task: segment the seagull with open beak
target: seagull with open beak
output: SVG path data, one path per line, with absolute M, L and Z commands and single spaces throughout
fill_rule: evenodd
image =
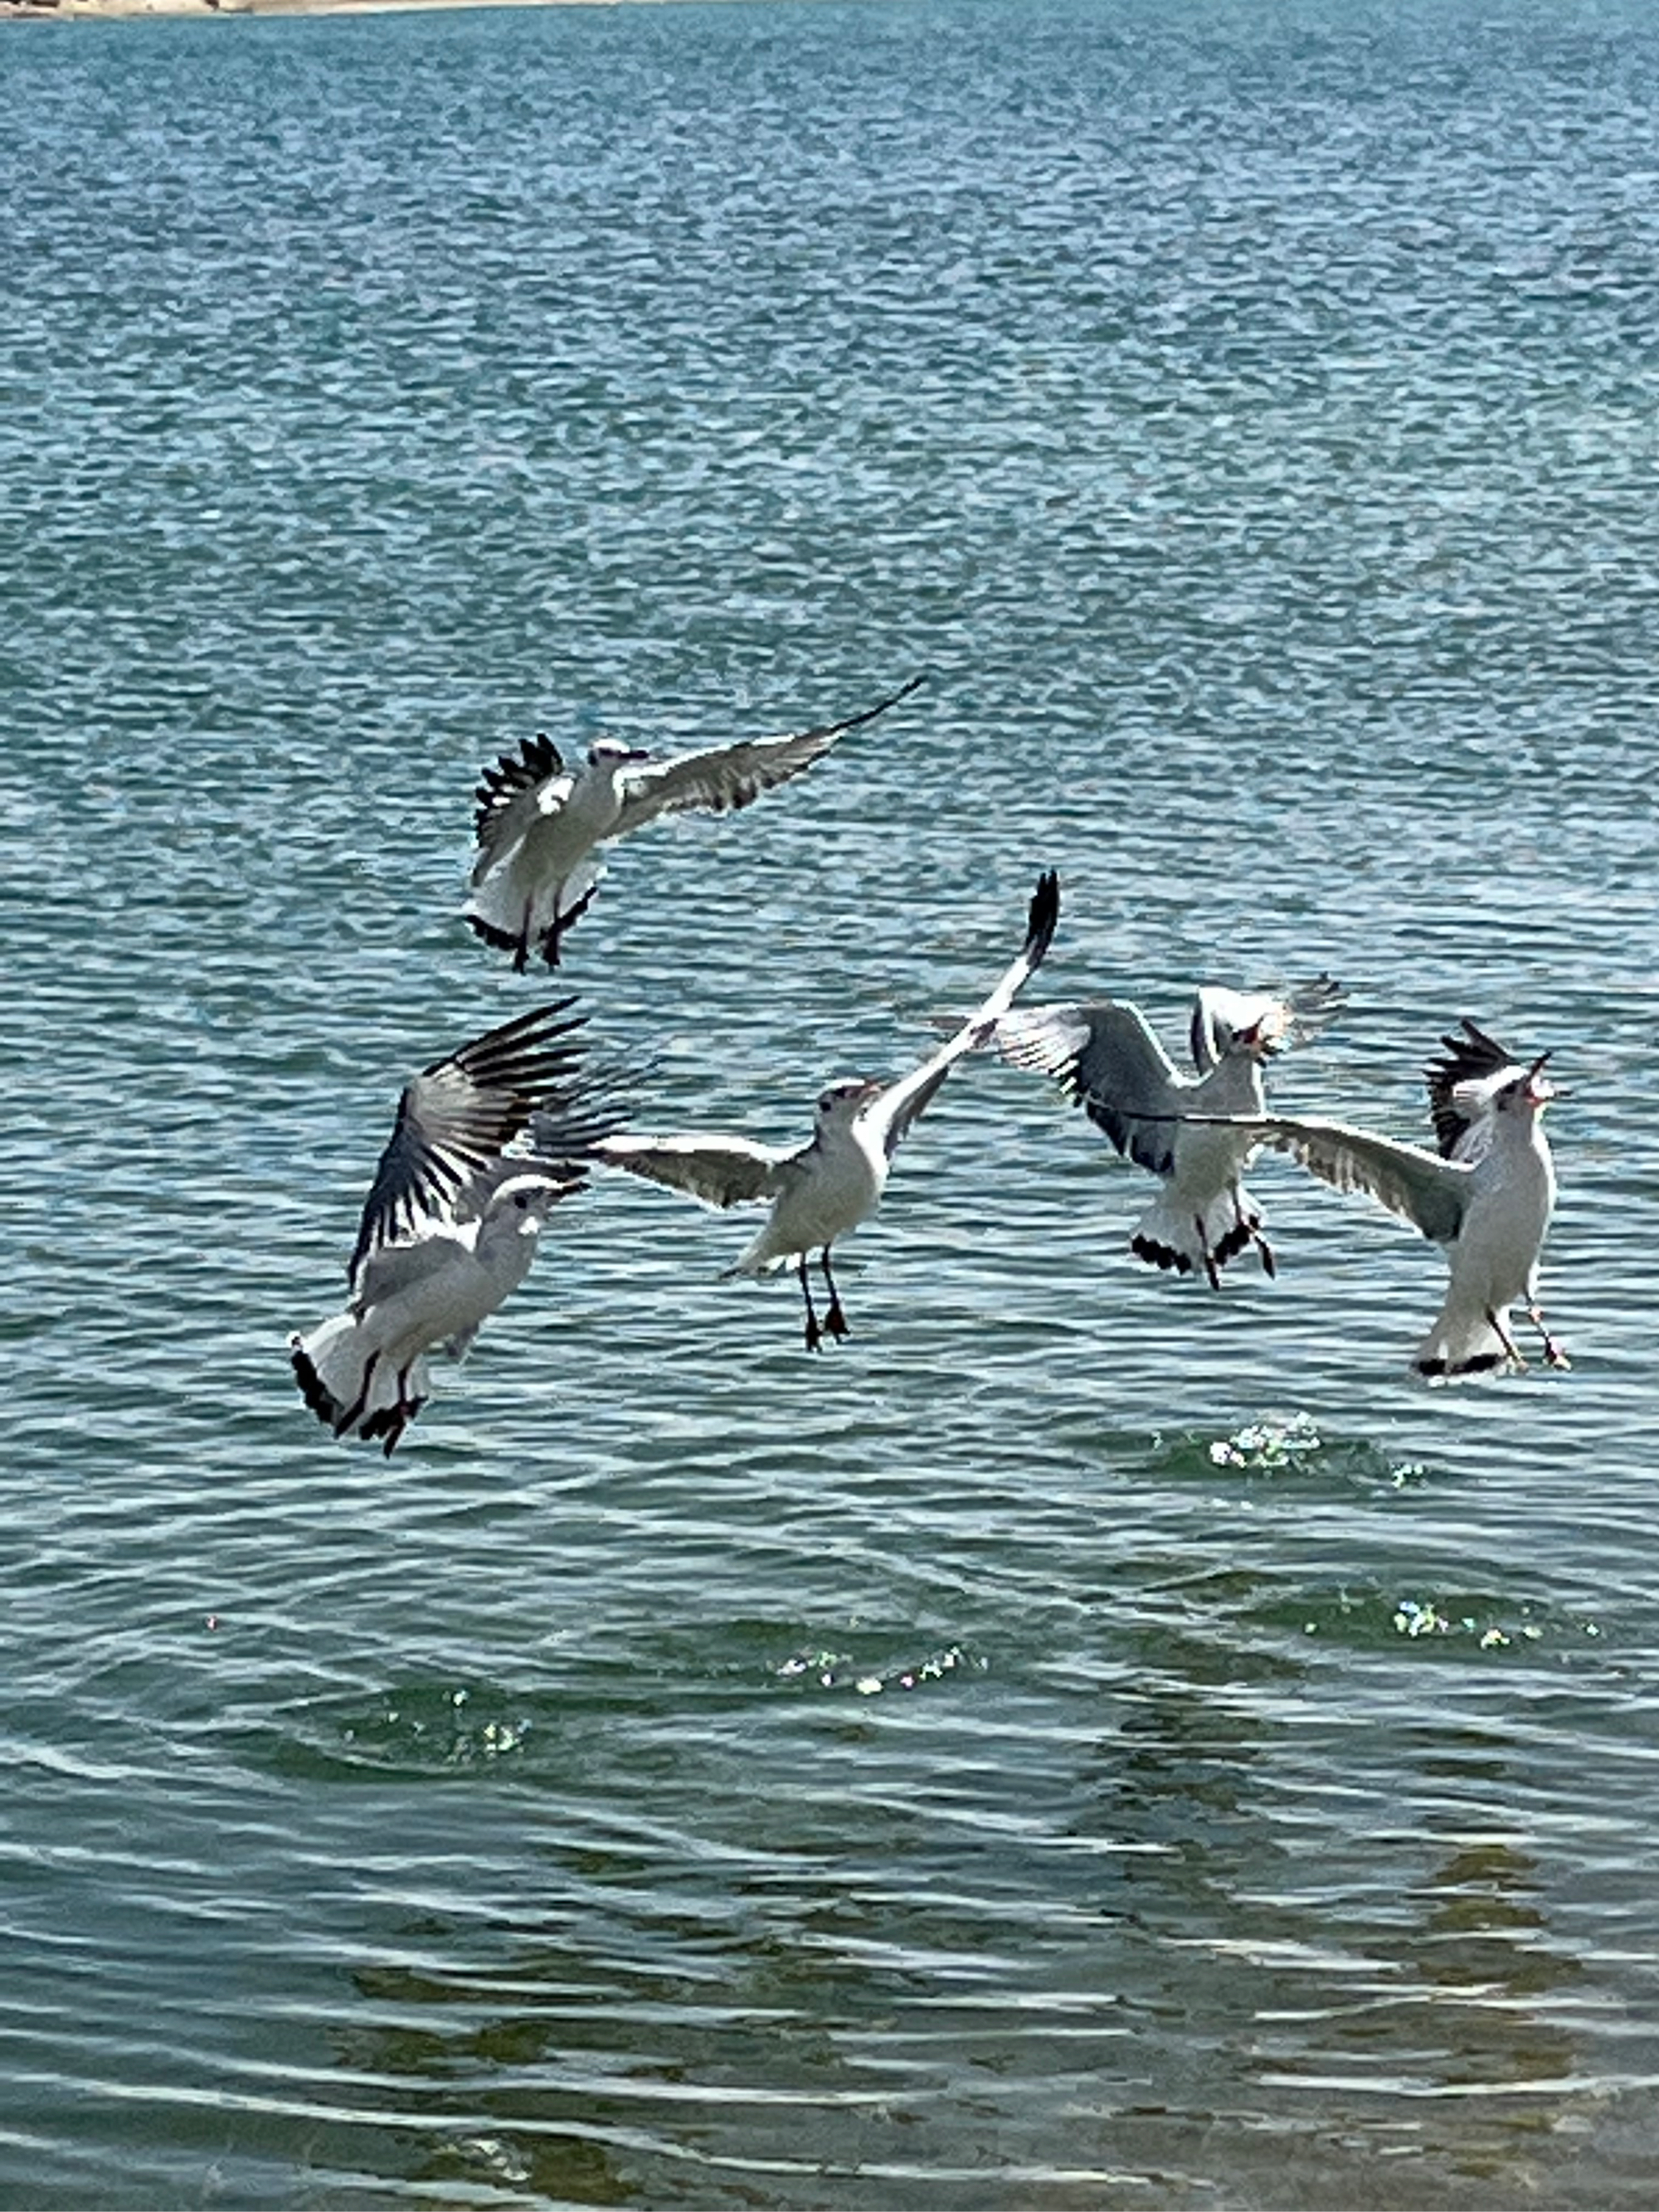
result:
M 1437 1151 L 1385 1139 L 1334 1122 L 1272 1117 L 1254 1125 L 1255 1141 L 1288 1152 L 1312 1174 L 1341 1191 L 1363 1190 L 1447 1249 L 1450 1276 L 1443 1308 L 1413 1356 L 1418 1372 L 1436 1379 L 1527 1365 L 1510 1328 L 1510 1309 L 1522 1300 L 1550 1366 L 1569 1366 L 1564 1349 L 1545 1326 L 1539 1293 L 1539 1262 L 1557 1194 L 1553 1163 L 1540 1116 L 1552 1101 L 1565 1095 L 1543 1073 L 1547 1051 L 1524 1066 L 1467 1018 L 1457 1034 L 1442 1039 L 1446 1055 L 1425 1069 Z

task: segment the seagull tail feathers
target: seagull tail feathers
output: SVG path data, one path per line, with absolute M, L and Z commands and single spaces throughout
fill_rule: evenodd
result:
M 1243 1188 L 1220 1191 L 1197 1206 L 1188 1195 L 1166 1186 L 1138 1222 L 1130 1239 L 1133 1253 L 1148 1264 L 1182 1274 L 1192 1274 L 1218 1288 L 1220 1271 L 1261 1235 L 1261 1214 Z
M 1413 1361 L 1417 1372 L 1434 1381 L 1501 1370 L 1510 1364 L 1510 1348 L 1481 1308 L 1449 1297 L 1437 1320 L 1417 1348 Z
M 406 1392 L 400 1395 L 396 1372 L 380 1360 L 374 1347 L 352 1314 L 343 1312 L 303 1336 L 293 1335 L 289 1346 L 290 1361 L 298 1386 L 309 1408 L 337 1437 L 384 1437 L 387 1455 L 430 1390 L 424 1360 L 415 1362 L 408 1375 Z
M 779 1249 L 774 1241 L 775 1224 L 769 1218 L 733 1263 L 720 1271 L 720 1280 L 772 1275 L 800 1256 L 797 1250 Z
M 563 876 L 526 884 L 523 872 L 513 866 L 511 859 L 495 866 L 477 883 L 464 909 L 465 921 L 478 936 L 495 949 L 514 952 L 515 967 L 521 972 L 538 954 L 551 969 L 559 964 L 563 935 L 587 909 L 604 872 L 603 863 L 591 853 L 580 858 Z

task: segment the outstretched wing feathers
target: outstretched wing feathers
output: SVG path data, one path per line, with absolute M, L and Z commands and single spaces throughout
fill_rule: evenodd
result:
M 586 1018 L 564 1018 L 575 1000 L 566 997 L 501 1024 L 423 1070 L 403 1091 L 392 1137 L 384 1150 L 365 1206 L 347 1274 L 355 1287 L 365 1256 L 385 1245 L 416 1236 L 428 1224 L 453 1219 L 458 1200 L 527 1126 L 532 1114 L 574 1075 L 580 1056 L 574 1038 Z
M 618 1133 L 626 1116 L 627 1103 L 620 1085 L 626 1079 L 619 1070 L 604 1066 L 561 1087 L 556 1104 L 533 1111 L 526 1126 L 532 1151 L 525 1164 L 554 1168 L 590 1161 L 599 1146 Z
M 1347 992 L 1326 973 L 1317 977 L 1279 994 L 1242 992 L 1214 985 L 1201 986 L 1195 996 L 1190 1022 L 1190 1049 L 1194 1069 L 1201 1078 L 1218 1064 L 1230 1039 L 1259 1029 L 1267 1048 L 1276 1053 L 1307 1042 L 1334 1018 L 1346 1000 Z
M 879 1133 L 889 1158 L 938 1091 L 958 1059 L 985 1043 L 1008 1012 L 1018 993 L 1045 957 L 1057 926 L 1060 906 L 1059 879 L 1054 871 L 1047 871 L 1040 877 L 1029 906 L 1027 934 L 1020 951 L 981 1005 L 930 1059 L 911 1074 L 882 1092 L 860 1117 Z
M 811 766 L 844 733 L 876 718 L 913 692 L 924 679 L 918 676 L 873 706 L 834 723 L 793 734 L 710 748 L 627 769 L 620 777 L 623 808 L 611 834 L 618 837 L 662 814 L 695 810 L 721 811 L 738 809 Z
M 519 755 L 501 754 L 495 766 L 483 769 L 476 793 L 475 834 L 479 850 L 473 878 L 475 884 L 523 836 L 544 806 L 544 787 L 559 778 L 564 790 L 547 795 L 562 801 L 572 786 L 558 749 L 544 733 L 539 733 L 522 741 Z
M 1263 1146 L 1289 1153 L 1307 1170 L 1340 1192 L 1364 1192 L 1437 1243 L 1452 1244 L 1461 1231 L 1473 1170 L 1467 1163 L 1443 1158 L 1424 1149 L 1370 1134 L 1340 1123 L 1320 1120 L 1271 1117 L 1243 1122 Z
M 1441 1153 L 1447 1158 L 1466 1156 L 1465 1138 L 1484 1116 L 1468 1104 L 1468 1092 L 1458 1098 L 1459 1087 L 1471 1084 L 1497 1087 L 1492 1079 L 1520 1073 L 1508 1051 L 1466 1017 L 1460 1022 L 1462 1034 L 1443 1036 L 1441 1041 L 1447 1057 L 1431 1062 L 1424 1071 L 1436 1138 Z
M 1176 1129 L 1192 1085 L 1180 1075 L 1136 1007 L 1109 1000 L 1041 1007 L 1008 1016 L 998 1024 L 995 1042 L 1009 1063 L 1051 1076 L 1106 1135 L 1118 1152 L 1152 1173 L 1165 1176 L 1172 1171 Z
M 604 1163 L 686 1194 L 708 1207 L 719 1209 L 774 1198 L 783 1186 L 793 1164 L 802 1156 L 799 1148 L 787 1151 L 762 1146 L 740 1138 L 714 1134 L 685 1133 L 664 1136 L 634 1134 L 608 1136 L 592 1146 L 592 1156 Z
M 1293 1019 L 1294 1029 L 1291 1042 L 1297 1043 L 1308 1041 L 1310 1035 L 1333 1019 L 1347 1001 L 1346 989 L 1325 972 L 1307 983 L 1291 988 L 1283 1000 Z

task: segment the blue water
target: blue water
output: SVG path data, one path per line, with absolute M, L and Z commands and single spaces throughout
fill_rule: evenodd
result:
M 1659 572 L 1659 28 L 1636 5 L 775 4 L 0 27 L 0 926 L 5 939 L 4 1802 L 0 1822 L 0 2198 L 32 2207 L 668 2205 L 961 2212 L 1650 2202 L 1659 2157 L 1659 1591 L 1654 1565 L 1655 620 Z M 284 1339 L 333 1309 L 363 1192 L 408 1073 L 538 998 L 459 922 L 477 769 L 532 730 L 672 746 L 783 731 L 853 710 L 925 669 L 916 697 L 740 818 L 661 823 L 619 850 L 564 971 L 606 1050 L 650 1057 L 639 1121 L 795 1140 L 826 1076 L 909 1066 L 1012 956 L 1037 869 L 1062 873 L 1061 933 L 1032 997 L 1129 996 L 1175 1046 L 1194 983 L 1340 975 L 1348 1012 L 1276 1078 L 1284 1104 L 1421 1135 L 1420 1063 L 1463 1013 L 1552 1062 L 1561 1195 L 1543 1285 L 1573 1370 L 1431 1391 L 1405 1372 L 1444 1274 L 1437 1255 L 1381 1212 L 1261 1164 L 1279 1279 L 1239 1263 L 1218 1297 L 1127 1256 L 1144 1181 L 1041 1084 L 982 1061 L 952 1078 L 841 1267 L 854 1336 L 810 1358 L 791 1286 L 720 1282 L 751 1225 L 617 1181 L 560 1208 L 533 1274 L 388 1462 L 330 1442 L 293 1390 Z

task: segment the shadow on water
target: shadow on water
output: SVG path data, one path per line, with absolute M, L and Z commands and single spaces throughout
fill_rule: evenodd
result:
M 978 1669 L 948 1687 L 967 1740 L 955 1775 L 934 1716 L 926 1775 L 907 1759 L 917 1706 L 833 1680 L 805 1704 L 785 1662 L 764 1677 L 736 1663 L 651 1729 L 658 1818 L 647 1828 L 568 1808 L 561 1789 L 577 1778 L 584 1807 L 617 1801 L 634 1754 L 615 1740 L 624 1703 L 569 1698 L 560 1750 L 535 1717 L 521 1741 L 540 1758 L 458 1753 L 453 1711 L 428 1692 L 422 1724 L 483 1823 L 507 1817 L 522 1836 L 509 1900 L 488 1876 L 464 1911 L 397 1902 L 418 1874 L 392 1856 L 369 1868 L 374 1936 L 327 2036 L 364 2116 L 420 2105 L 425 2125 L 397 2170 L 409 2181 L 525 2191 L 556 2202 L 878 2206 L 892 2202 L 1053 2207 L 1206 2201 L 1218 2160 L 1240 2205 L 1403 2207 L 1431 2189 L 1494 2207 L 1555 2177 L 1605 2094 L 1583 2036 L 1601 2004 L 1560 1928 L 1510 1755 L 1448 1714 L 1411 1730 L 1416 1796 L 1389 1797 L 1347 1740 L 1365 1728 L 1312 1646 L 1237 1645 L 1146 1622 L 1109 1650 L 1109 1680 L 1047 1713 L 1043 1753 L 1006 1793 L 988 1790 L 981 1760 L 1034 1724 L 1030 1701 Z M 1238 1588 L 1219 1581 L 1188 1601 L 1231 1610 Z M 699 1737 L 746 1713 L 719 1761 Z M 612 1737 L 576 1766 L 578 1740 L 601 1728 Z M 1100 1640 L 1070 1660 L 1098 1668 Z M 1398 1718 L 1376 1725 L 1397 1753 Z M 400 1692 L 406 1728 L 422 1700 Z

